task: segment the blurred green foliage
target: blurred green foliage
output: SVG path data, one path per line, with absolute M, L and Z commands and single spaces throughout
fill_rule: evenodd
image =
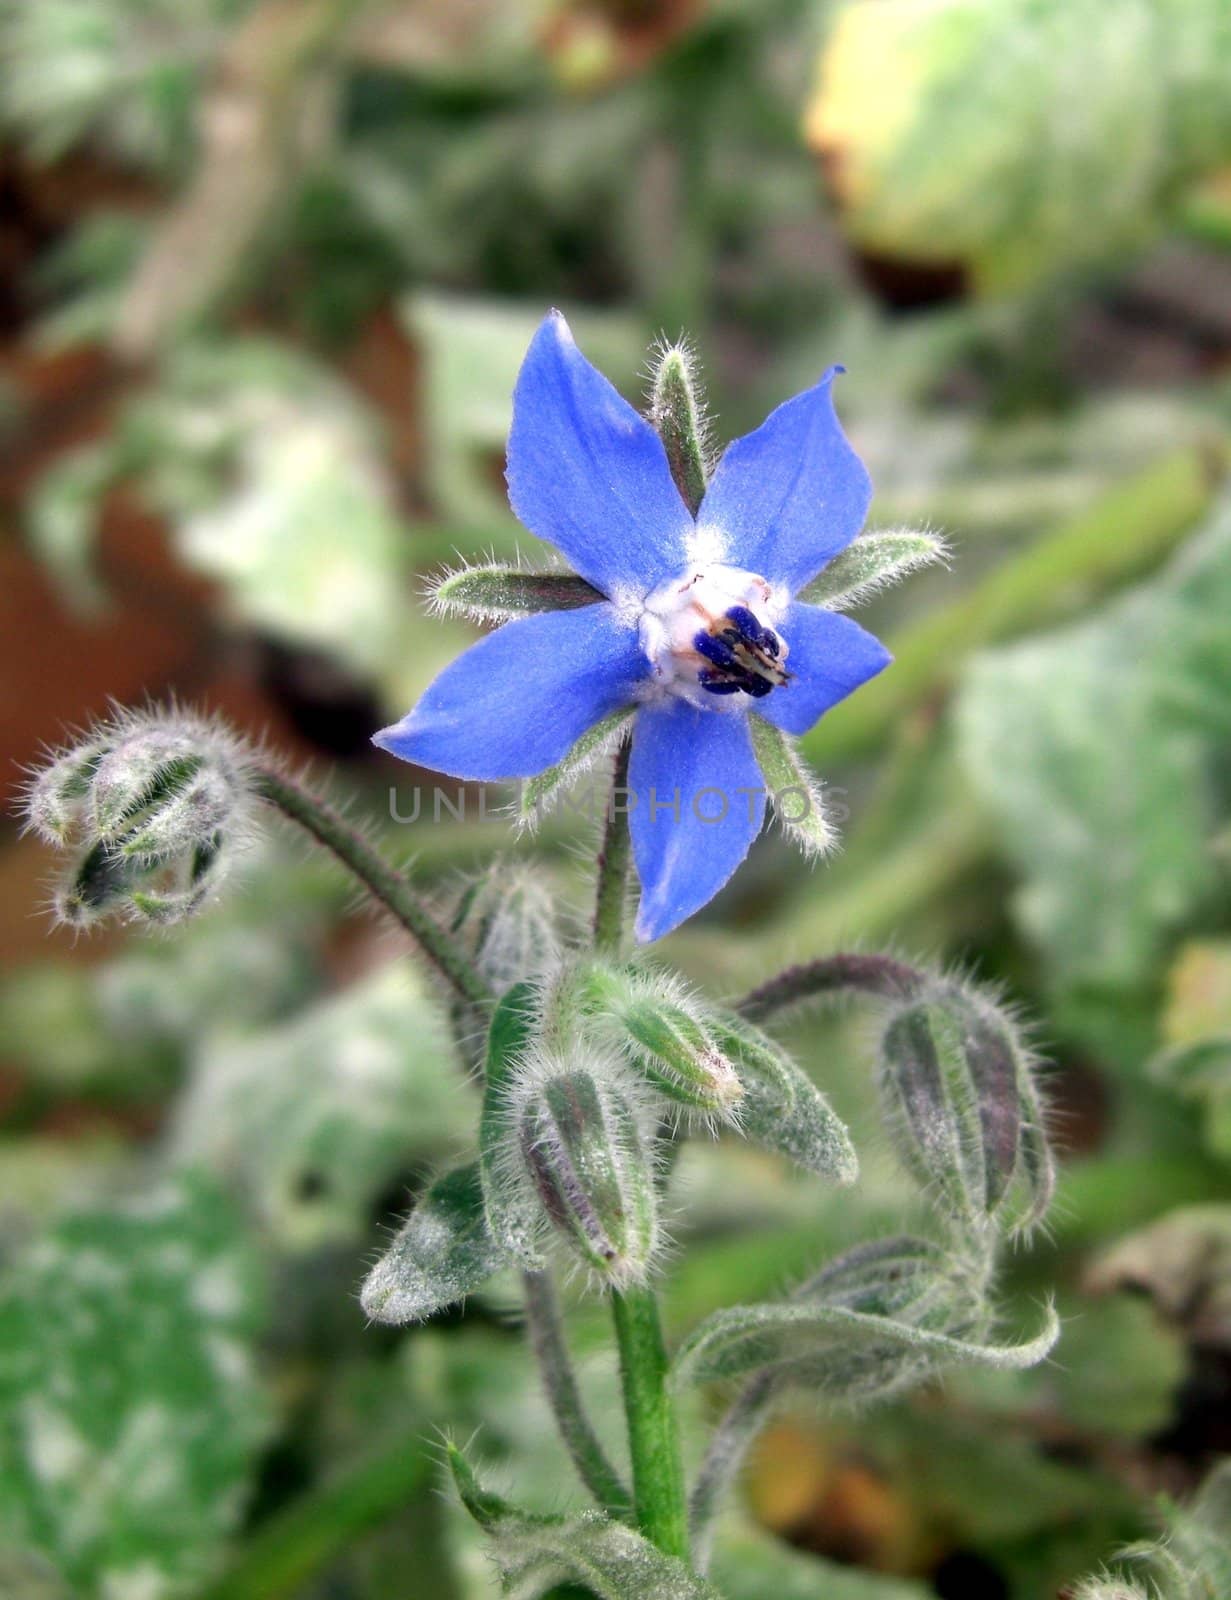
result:
M 798 1548 L 732 1515 L 714 1575 L 731 1600 L 1051 1597 L 1156 1528 L 1154 1493 L 1191 1490 L 1230 1441 L 1231 971 L 1227 890 L 1231 532 L 1225 483 L 1231 343 L 1231 26 L 1221 0 L 976 0 L 587 5 L 564 0 L 285 6 L 274 0 L 0 0 L 1 116 L 28 186 L 102 172 L 40 246 L 23 283 L 23 352 L 50 359 L 100 345 L 129 364 L 103 422 L 38 466 L 20 507 L 23 538 L 75 615 L 122 605 L 99 545 L 110 508 L 129 494 L 159 520 L 175 565 L 211 583 L 210 617 L 227 647 L 274 646 L 398 715 L 470 632 L 425 618 L 417 586 L 456 553 L 543 556 L 507 512 L 499 476 L 513 374 L 545 306 L 564 301 L 586 351 L 634 397 L 645 345 L 686 325 L 698 338 L 722 440 L 842 358 L 841 412 L 877 484 L 874 526 L 926 523 L 950 539 L 956 559 L 870 609 L 899 658 L 878 686 L 817 728 L 809 750 L 849 814 L 842 857 L 806 876 L 772 840 L 671 953 L 713 993 L 736 994 L 789 958 L 886 941 L 978 967 L 1039 1019 L 1066 1160 L 1053 1236 L 1022 1250 L 1012 1273 L 1015 1322 L 1030 1329 L 1053 1282 L 1065 1330 L 1055 1363 L 1030 1373 L 972 1372 L 853 1420 L 794 1404 L 778 1474 L 752 1461 L 748 1505 Z M 87 1600 L 485 1598 L 496 1592 L 475 1532 L 439 1504 L 435 1430 L 480 1434 L 482 1473 L 547 1512 L 573 1514 L 568 1475 L 500 1279 L 438 1322 L 397 1337 L 363 1325 L 356 1288 L 424 1182 L 456 1159 L 470 1117 L 467 1054 L 436 991 L 360 921 L 332 870 L 271 844 L 255 851 L 240 889 L 174 940 L 133 942 L 91 964 L 28 955 L 0 987 L 6 1067 L 0 1184 L 0 1592 Z M 855 1018 L 804 1016 L 789 1041 L 853 1129 L 864 1176 L 838 1199 L 734 1143 L 688 1147 L 668 1305 L 675 1340 L 734 1300 L 771 1299 L 863 1234 L 914 1225 L 878 1138 L 867 1043 Z M 513 842 L 503 818 L 449 820 L 381 828 L 454 906 L 453 868 Z M 619 1401 L 594 1310 L 575 1306 L 579 1371 L 616 1453 Z M 573 889 L 581 821 L 563 814 L 515 848 L 544 880 Z M 356 762 L 347 779 L 385 817 L 389 772 Z M 4 428 L 38 421 L 38 403 L 6 389 Z

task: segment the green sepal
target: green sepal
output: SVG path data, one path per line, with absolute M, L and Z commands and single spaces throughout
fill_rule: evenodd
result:
M 593 767 L 594 763 L 614 744 L 635 713 L 635 706 L 625 706 L 609 714 L 584 733 L 561 761 L 522 784 L 517 816 L 523 826 L 533 826 L 542 814 L 554 804 L 563 792 Z
M 417 1203 L 389 1248 L 368 1274 L 360 1294 L 361 1307 L 371 1320 L 392 1325 L 424 1320 L 480 1288 L 504 1263 L 504 1254 L 489 1232 L 478 1162 L 456 1167 L 436 1179 Z
M 480 1175 L 488 1228 L 492 1238 L 524 1268 L 539 1271 L 546 1263 L 538 1242 L 542 1233 L 541 1218 L 530 1197 L 522 1176 L 510 1160 L 509 1142 L 515 1138 L 511 1092 L 534 1035 L 537 1017 L 534 986 L 520 981 L 508 990 L 494 1009 L 488 1036 L 484 1092 L 479 1131 Z
M 779 729 L 754 714 L 748 721 L 756 758 L 764 779 L 775 817 L 786 833 L 807 856 L 819 856 L 830 853 L 837 843 L 837 833 L 825 815 L 822 791 L 799 755 L 794 743 Z
M 744 1093 L 738 1107 L 738 1131 L 746 1138 L 789 1158 L 793 1163 L 843 1186 L 854 1182 L 858 1174 L 858 1158 L 847 1129 L 809 1077 L 769 1038 L 748 1022 L 720 1013 L 710 1027 L 718 1046 L 734 1064 Z
M 454 1444 L 448 1445 L 448 1461 L 462 1503 L 488 1535 L 503 1594 L 511 1600 L 536 1600 L 562 1584 L 576 1584 L 595 1600 L 722 1600 L 718 1590 L 688 1569 L 680 1559 L 665 1554 L 632 1529 L 596 1511 L 570 1516 L 550 1516 L 523 1511 L 485 1488 Z
M 650 405 L 650 420 L 662 440 L 675 484 L 690 513 L 695 516 L 705 495 L 708 475 L 704 407 L 698 396 L 693 358 L 687 346 L 670 345 L 657 357 L 653 372 Z
M 430 591 L 430 602 L 437 612 L 482 622 L 501 622 L 538 613 L 579 608 L 604 601 L 604 595 L 576 574 L 561 572 L 533 573 L 495 563 L 469 567 L 445 575 L 433 584 Z
M 902 529 L 866 532 L 857 538 L 827 565 L 799 594 L 798 599 L 836 611 L 846 610 L 863 603 L 917 569 L 946 560 L 946 543 L 938 536 L 923 530 Z

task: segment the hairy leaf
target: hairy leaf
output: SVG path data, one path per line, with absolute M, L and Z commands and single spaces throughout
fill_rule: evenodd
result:
M 924 530 L 896 529 L 865 532 L 829 563 L 815 579 L 801 591 L 799 598 L 835 611 L 843 611 L 862 604 L 917 569 L 947 559 L 945 542 L 937 535 Z
M 499 564 L 463 568 L 447 574 L 431 585 L 430 598 L 433 608 L 444 614 L 463 616 L 482 622 L 499 622 L 540 612 L 578 608 L 603 601 L 605 597 L 583 579 L 571 573 L 555 572 L 534 573 Z
M 502 1265 L 505 1257 L 488 1232 L 478 1162 L 453 1169 L 436 1180 L 415 1206 L 391 1246 L 368 1275 L 359 1296 L 364 1313 L 373 1320 L 393 1324 L 424 1320 L 476 1290 Z

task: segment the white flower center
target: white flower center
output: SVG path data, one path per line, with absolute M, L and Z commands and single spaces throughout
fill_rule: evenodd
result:
M 641 642 L 658 685 L 698 706 L 716 709 L 719 705 L 740 706 L 761 698 L 788 681 L 790 675 L 784 668 L 789 648 L 774 627 L 787 602 L 762 576 L 721 563 L 694 567 L 658 587 L 646 598 L 639 625 Z

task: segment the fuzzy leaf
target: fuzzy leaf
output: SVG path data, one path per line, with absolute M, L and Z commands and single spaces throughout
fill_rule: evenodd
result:
M 816 857 L 829 853 L 837 844 L 837 833 L 826 817 L 821 788 L 803 762 L 790 738 L 771 724 L 754 715 L 748 721 L 757 761 L 763 776 L 776 819 L 790 838 L 807 856 Z
M 360 1294 L 362 1309 L 372 1320 L 392 1324 L 423 1320 L 479 1288 L 503 1264 L 504 1256 L 488 1231 L 477 1162 L 453 1169 L 436 1180 L 415 1206 L 392 1245 L 368 1275 Z
M 264 1314 L 260 1276 L 228 1198 L 212 1185 L 196 1179 L 150 1191 L 134 1203 L 70 1215 L 25 1254 L 0 1293 L 0 1403 L 8 1422 L 0 1434 L 0 1526 L 5 1544 L 42 1552 L 83 1595 L 195 1594 L 239 1520 L 269 1415 L 253 1357 Z
M 708 480 L 706 427 L 704 407 L 697 390 L 695 366 L 690 350 L 679 344 L 664 348 L 655 363 L 651 385 L 650 420 L 663 442 L 675 483 L 690 512 L 695 516 L 704 498 Z
M 540 612 L 579 608 L 602 601 L 604 596 L 583 579 L 571 573 L 558 572 L 534 573 L 499 564 L 466 567 L 448 574 L 432 585 L 429 598 L 434 609 L 446 615 L 463 616 L 481 622 L 499 622 Z
M 450 1446 L 449 1461 L 462 1502 L 492 1539 L 492 1555 L 500 1574 L 502 1593 L 512 1600 L 536 1600 L 561 1583 L 576 1583 L 596 1600 L 721 1600 L 718 1590 L 690 1572 L 680 1560 L 662 1553 L 636 1532 L 596 1511 L 569 1517 L 542 1516 L 522 1511 L 483 1488 L 459 1450 Z
M 769 1038 L 746 1022 L 720 1016 L 709 1026 L 717 1044 L 735 1064 L 743 1091 L 739 1106 L 738 1131 L 747 1139 L 783 1155 L 804 1168 L 841 1185 L 854 1182 L 858 1174 L 858 1159 L 846 1128 L 815 1085 Z
M 946 545 L 939 536 L 922 530 L 902 529 L 865 532 L 829 563 L 801 593 L 799 598 L 835 611 L 844 611 L 864 603 L 916 570 L 946 559 Z
M 853 1270 L 850 1257 L 826 1270 L 805 1293 L 789 1302 L 729 1308 L 714 1314 L 693 1331 L 676 1356 L 675 1380 L 680 1383 L 736 1378 L 768 1369 L 841 1399 L 887 1393 L 952 1366 L 1027 1367 L 1046 1357 L 1058 1336 L 1060 1323 L 1050 1308 L 1041 1334 L 1017 1345 L 997 1346 L 938 1330 L 938 1323 L 968 1327 L 978 1320 L 977 1301 L 940 1268 L 930 1269 L 923 1261 L 906 1275 L 911 1299 L 889 1315 L 854 1308 L 889 1293 L 889 1304 L 900 1291 L 874 1255 L 854 1268 L 872 1267 L 871 1287 L 843 1283 L 843 1272 Z M 892 1240 L 885 1248 L 888 1259 L 905 1243 Z

